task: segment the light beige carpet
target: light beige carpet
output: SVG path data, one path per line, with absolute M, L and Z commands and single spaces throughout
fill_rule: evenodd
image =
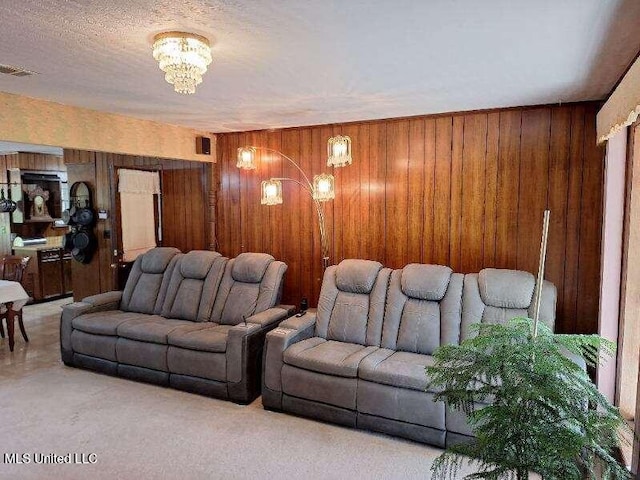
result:
M 382 435 L 359 431 L 263 410 L 259 399 L 249 406 L 239 406 L 232 403 L 66 367 L 58 360 L 56 331 L 58 327 L 59 304 L 27 307 L 24 318 L 31 341 L 27 346 L 20 337 L 16 341 L 16 352 L 9 354 L 6 340 L 0 341 L 0 454 L 0 478 L 119 479 L 162 479 L 166 478 L 205 479 L 295 479 L 299 478 L 354 479 L 390 479 L 429 478 L 431 461 L 440 453 L 438 449 Z M 95 454 L 96 464 L 49 465 L 33 464 L 34 454 L 61 454 Z M 32 463 L 19 465 L 4 463 L 6 453 L 30 454 Z

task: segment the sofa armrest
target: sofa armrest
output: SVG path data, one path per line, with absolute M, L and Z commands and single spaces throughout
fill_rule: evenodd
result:
M 246 361 L 247 347 L 250 337 L 258 335 L 263 331 L 260 324 L 247 322 L 246 324 L 239 324 L 232 327 L 228 332 L 226 356 L 227 372 L 227 381 L 233 383 L 241 382 Z
M 316 317 L 316 311 L 308 311 L 308 313 L 301 317 L 292 317 L 281 323 L 279 327 L 268 333 L 266 337 L 264 360 L 264 384 L 266 388 L 278 392 L 282 391 L 281 372 L 283 365 L 283 355 L 285 350 L 290 346 L 301 341 L 312 337 L 315 331 Z
M 273 307 L 251 316 L 246 319 L 246 324 L 256 324 L 263 328 L 268 327 L 290 316 L 293 312 L 293 306 L 278 305 L 280 306 Z
M 113 310 L 118 308 L 119 302 L 112 301 L 108 302 L 94 304 L 88 303 L 84 302 L 76 302 L 69 304 L 63 306 L 60 323 L 60 344 L 62 360 L 66 364 L 71 364 L 73 355 L 71 344 L 72 323 L 75 318 L 81 315 L 101 311 Z M 108 297 L 112 300 L 114 297 Z M 92 297 L 86 297 L 91 299 Z M 98 297 L 97 295 L 93 297 Z
M 110 309 L 118 309 L 123 293 L 122 291 L 110 291 L 86 297 L 82 300 L 82 303 L 86 303 L 91 305 L 95 307 L 103 306 L 107 306 L 108 304 L 112 304 Z
M 280 327 L 295 330 L 302 330 L 307 329 L 312 326 L 315 328 L 317 313 L 316 309 L 309 309 L 306 314 L 300 317 L 294 316 L 288 318 L 280 324 Z

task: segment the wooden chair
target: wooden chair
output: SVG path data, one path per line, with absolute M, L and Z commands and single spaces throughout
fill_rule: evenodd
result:
M 19 284 L 22 280 L 24 272 L 30 260 L 30 257 L 10 256 L 5 256 L 0 262 L 0 278 L 4 280 L 19 282 Z M 9 310 L 5 307 L 3 312 L 0 310 L 0 336 L 5 339 L 4 326 L 3 321 L 7 321 Z M 28 342 L 29 340 L 26 333 L 23 321 L 22 308 L 17 314 L 18 322 L 21 333 L 25 341 Z

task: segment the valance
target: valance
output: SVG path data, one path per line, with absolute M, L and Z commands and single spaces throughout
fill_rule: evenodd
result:
M 597 138 L 598 143 L 602 143 L 610 139 L 618 132 L 624 128 L 634 123 L 640 114 L 640 58 L 634 62 L 618 86 L 598 113 L 597 118 Z
M 155 171 L 147 171 L 127 169 L 119 169 L 118 172 L 119 179 L 118 186 L 118 192 L 123 193 L 150 194 L 161 194 L 160 187 L 159 172 Z

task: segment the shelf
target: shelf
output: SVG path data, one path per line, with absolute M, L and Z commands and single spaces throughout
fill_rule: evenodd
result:
M 51 218 L 49 219 L 45 219 L 37 220 L 29 219 L 24 221 L 23 223 L 53 223 L 55 219 Z

